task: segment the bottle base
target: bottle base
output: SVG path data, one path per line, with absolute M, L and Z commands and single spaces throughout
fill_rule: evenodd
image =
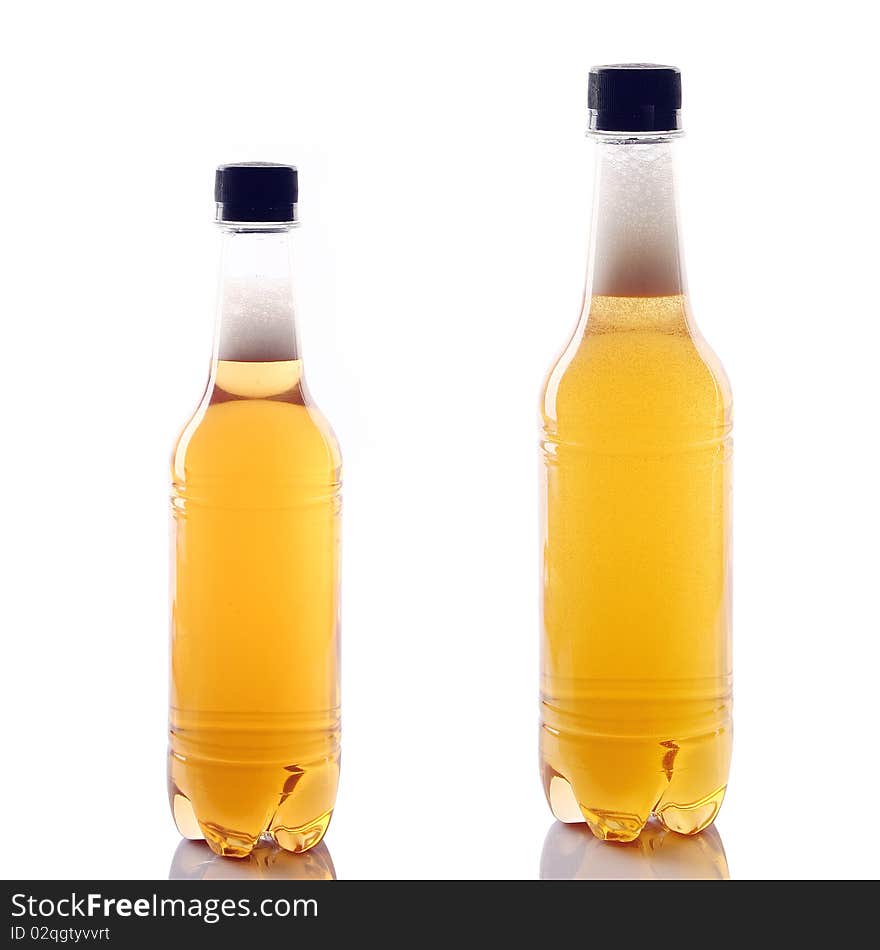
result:
M 314 848 L 322 841 L 332 818 L 333 809 L 304 824 L 297 826 L 284 825 L 275 818 L 262 833 L 254 835 L 225 827 L 215 823 L 198 821 L 192 803 L 177 787 L 171 789 L 172 813 L 177 828 L 182 837 L 191 840 L 204 840 L 213 853 L 219 856 L 237 858 L 247 858 L 261 842 L 271 842 L 285 851 L 297 854 L 306 852 Z
M 594 807 L 579 802 L 571 785 L 563 776 L 545 766 L 545 794 L 552 813 L 558 821 L 568 824 L 586 823 L 594 836 L 603 841 L 629 842 L 637 839 L 653 816 L 667 830 L 686 836 L 696 835 L 711 825 L 719 812 L 726 790 L 725 784 L 695 801 L 682 803 L 668 800 L 665 794 L 643 815 Z

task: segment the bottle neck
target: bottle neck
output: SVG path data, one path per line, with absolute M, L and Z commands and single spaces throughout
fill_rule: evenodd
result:
M 214 351 L 214 361 L 232 361 L 245 363 L 299 360 L 299 345 L 296 331 L 293 274 L 292 235 L 290 225 L 223 225 L 220 280 Z
M 587 288 L 587 297 L 667 297 L 685 294 L 685 275 L 680 241 L 674 170 L 673 138 L 664 136 L 639 139 L 598 138 L 596 148 L 596 173 Z

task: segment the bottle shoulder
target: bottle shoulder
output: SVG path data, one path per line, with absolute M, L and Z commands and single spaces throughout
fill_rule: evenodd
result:
M 721 403 L 731 412 L 733 403 L 733 393 L 729 377 L 721 360 L 707 341 L 697 330 L 694 334 L 694 344 L 702 360 L 708 374 L 715 386 Z
M 171 462 L 172 478 L 176 482 L 205 477 L 247 482 L 301 475 L 312 480 L 339 481 L 341 469 L 341 454 L 338 441 L 322 412 L 311 402 L 306 391 L 256 398 L 229 395 L 215 386 L 211 389 L 183 429 L 175 445 Z
M 700 427 L 729 431 L 732 419 L 732 396 L 730 383 L 719 359 L 690 322 L 674 327 L 641 327 L 609 328 L 587 322 L 575 337 L 549 372 L 542 392 L 541 411 L 544 428 L 549 431 L 568 426 L 577 429 L 592 426 L 611 429 Z

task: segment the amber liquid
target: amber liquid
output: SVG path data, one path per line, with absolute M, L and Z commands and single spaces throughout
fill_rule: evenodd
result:
M 297 852 L 313 848 L 323 837 L 334 809 L 339 767 L 338 591 L 340 454 L 331 429 L 307 397 L 299 361 L 235 362 L 220 360 L 206 398 L 180 437 L 172 461 L 173 565 L 169 791 L 176 824 L 184 837 L 205 839 L 216 854 L 248 856 L 261 837 L 270 836 L 285 850 Z
M 670 830 L 692 835 L 714 821 L 726 788 L 731 747 L 730 538 L 731 394 L 722 368 L 690 322 L 685 297 L 594 297 L 590 301 L 588 319 L 548 378 L 543 403 L 544 540 L 541 752 L 544 789 L 555 816 L 565 822 L 586 821 L 597 838 L 626 841 L 637 838 L 652 813 Z

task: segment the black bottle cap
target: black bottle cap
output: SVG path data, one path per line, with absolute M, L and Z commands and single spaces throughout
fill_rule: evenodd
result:
M 589 130 L 594 131 L 643 133 L 676 131 L 680 129 L 681 79 L 679 70 L 675 67 L 650 64 L 619 64 L 593 67 L 590 71 L 588 90 Z
M 215 184 L 216 220 L 220 222 L 297 222 L 298 181 L 297 171 L 294 166 L 270 163 L 236 163 L 219 166 L 216 171 Z

